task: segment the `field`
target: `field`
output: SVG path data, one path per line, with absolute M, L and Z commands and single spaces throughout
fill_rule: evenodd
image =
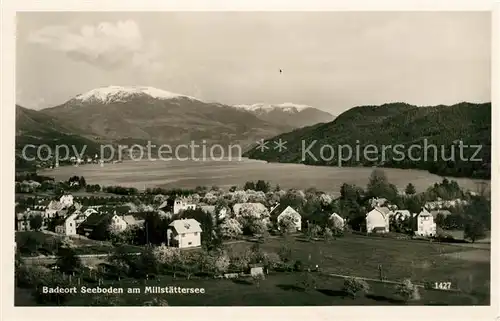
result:
M 91 164 L 76 167 L 68 166 L 42 171 L 41 175 L 52 176 L 57 180 L 66 180 L 73 175 L 84 176 L 88 184 L 117 185 L 142 189 L 149 187 L 184 188 L 194 188 L 198 186 L 211 186 L 215 185 L 225 188 L 235 185 L 242 186 L 246 181 L 264 179 L 285 188 L 306 189 L 312 187 L 332 193 L 339 193 L 340 187 L 343 183 L 355 184 L 359 186 L 366 187 L 372 168 L 362 167 L 322 167 L 297 164 L 283 164 L 244 159 L 238 159 L 218 161 L 150 161 L 146 160 L 138 161 L 126 161 L 122 163 L 101 165 Z M 419 192 L 425 191 L 429 186 L 441 181 L 442 177 L 423 171 L 414 170 L 392 169 L 384 169 L 389 180 L 399 188 L 404 189 L 408 183 L 412 183 Z M 475 191 L 478 180 L 462 178 L 453 178 L 463 188 Z
M 354 299 L 348 298 L 341 291 L 343 282 L 342 278 L 330 276 L 329 273 L 379 279 L 378 265 L 382 265 L 384 279 L 395 281 L 410 278 L 414 283 L 421 284 L 428 282 L 451 282 L 452 291 L 448 292 L 421 289 L 422 300 L 417 304 L 434 305 L 489 305 L 490 261 L 478 261 L 475 256 L 467 255 L 458 259 L 453 256 L 457 253 L 467 253 L 470 249 L 458 246 L 420 241 L 409 241 L 359 236 L 347 236 L 333 241 L 329 244 L 322 241 L 307 242 L 298 240 L 289 240 L 289 245 L 292 250 L 292 258 L 301 260 L 306 266 L 319 265 L 322 273 L 314 273 L 317 287 L 306 291 L 301 285 L 302 273 L 272 273 L 258 283 L 239 280 L 221 280 L 198 278 L 187 280 L 183 277 L 162 276 L 155 280 L 141 280 L 123 279 L 119 281 L 107 281 L 101 286 L 130 287 L 138 287 L 142 289 L 145 285 L 194 287 L 205 288 L 206 294 L 179 295 L 171 294 L 155 294 L 166 299 L 170 305 L 191 306 L 234 306 L 243 305 L 248 306 L 263 305 L 267 306 L 334 305 L 395 305 L 404 304 L 394 293 L 394 285 L 377 282 L 369 282 L 372 290 L 368 296 Z M 153 294 L 120 294 L 120 305 L 140 305 L 144 302 L 150 300 Z M 71 305 L 88 305 L 94 297 L 84 294 L 77 294 L 66 304 Z M 263 250 L 277 252 L 284 239 L 270 239 L 262 245 Z M 16 289 L 16 305 L 32 305 L 26 295 L 25 290 Z M 243 251 L 254 243 L 248 242 L 228 244 L 228 251 Z M 473 250 L 485 252 L 480 256 L 489 258 L 489 250 Z
M 478 249 L 473 251 L 483 251 L 482 261 L 475 259 L 478 255 L 458 259 L 444 254 L 468 252 L 472 249 L 464 247 L 427 241 L 411 241 L 352 235 L 337 239 L 328 244 L 323 241 L 307 242 L 295 240 L 290 243 L 293 258 L 301 260 L 305 264 L 319 265 L 323 272 L 372 278 L 379 278 L 378 266 L 382 265 L 383 276 L 390 280 L 401 280 L 409 277 L 413 282 L 422 284 L 426 282 L 451 282 L 452 288 L 470 292 L 489 293 L 490 273 L 490 260 L 484 260 L 485 256 L 489 259 L 490 249 Z M 277 252 L 283 240 L 273 239 L 262 246 L 264 250 Z M 232 247 L 239 250 L 250 245 L 243 243 L 233 244 Z

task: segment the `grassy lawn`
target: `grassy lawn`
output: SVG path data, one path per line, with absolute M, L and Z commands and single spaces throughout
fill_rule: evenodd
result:
M 128 280 L 105 282 L 102 287 L 116 286 L 124 288 L 126 293 L 126 287 L 139 288 L 144 292 L 144 286 L 174 286 L 200 288 L 205 288 L 205 294 L 116 294 L 119 298 L 119 305 L 126 306 L 135 306 L 140 305 L 156 296 L 164 299 L 172 306 L 318 306 L 341 305 L 405 305 L 395 293 L 393 286 L 376 283 L 370 283 L 371 289 L 367 296 L 361 296 L 354 299 L 348 297 L 341 291 L 343 283 L 342 279 L 315 274 L 317 287 L 305 290 L 300 283 L 302 273 L 277 273 L 279 274 L 268 275 L 266 279 L 256 283 L 240 280 L 193 279 L 189 280 L 165 276 L 160 279 L 147 281 Z M 475 305 L 488 303 L 466 294 L 428 290 L 421 289 L 421 300 L 410 303 L 417 305 Z M 97 294 L 74 294 L 65 305 L 76 306 L 83 306 L 91 304 Z M 16 288 L 16 305 L 33 305 L 29 301 L 26 291 Z
M 37 251 L 37 255 L 43 254 L 46 255 L 55 255 L 57 252 L 57 248 L 52 245 L 53 241 L 58 240 L 62 240 L 65 236 L 52 233 L 47 233 L 35 231 L 15 232 L 15 240 L 18 247 L 21 247 L 25 242 L 28 237 L 32 237 L 41 248 Z M 114 251 L 114 246 L 109 242 L 98 241 L 86 238 L 69 237 L 70 242 L 77 254 L 106 254 Z M 128 252 L 134 253 L 142 251 L 142 247 L 130 245 L 126 245 L 125 248 Z
M 479 292 L 489 294 L 490 274 L 490 262 L 471 260 L 458 259 L 442 254 L 470 251 L 471 249 L 458 246 L 433 242 L 396 240 L 385 238 L 372 238 L 354 235 L 350 235 L 334 240 L 330 243 L 322 241 L 307 242 L 294 239 L 289 241 L 293 259 L 298 259 L 307 265 L 319 265 L 323 272 L 372 278 L 379 278 L 378 265 L 381 263 L 384 277 L 390 280 L 401 280 L 409 277 L 414 283 L 437 282 L 451 282 L 454 289 L 460 289 L 467 292 Z M 284 239 L 271 239 L 261 246 L 266 251 L 277 252 L 284 242 Z M 243 250 L 251 245 L 251 243 L 237 243 L 230 246 L 234 250 Z M 490 251 L 485 249 L 480 251 Z
M 384 279 L 396 281 L 409 277 L 414 283 L 421 284 L 428 282 L 451 282 L 451 287 L 461 291 L 451 292 L 420 289 L 422 300 L 411 304 L 440 305 L 489 305 L 490 273 L 490 261 L 483 259 L 488 255 L 478 255 L 477 251 L 491 252 L 487 249 L 472 249 L 459 246 L 434 242 L 382 238 L 348 235 L 328 243 L 321 241 L 308 242 L 292 238 L 288 240 L 293 260 L 301 260 L 305 267 L 318 264 L 323 275 L 315 273 L 317 289 L 304 290 L 301 286 L 302 273 L 274 273 L 258 283 L 219 279 L 195 279 L 187 280 L 183 277 L 162 276 L 155 280 L 141 280 L 125 279 L 121 281 L 104 281 L 103 287 L 139 287 L 142 291 L 145 285 L 193 287 L 205 288 L 206 294 L 120 294 L 120 305 L 140 305 L 156 296 L 160 296 L 173 306 L 276 306 L 285 305 L 292 306 L 315 305 L 399 305 L 404 304 L 394 293 L 394 286 L 377 282 L 369 282 L 372 291 L 369 295 L 353 299 L 344 296 L 342 292 L 343 278 L 328 276 L 329 273 L 379 279 L 378 265 L 382 265 Z M 89 305 L 96 295 L 76 294 L 64 305 Z M 286 240 L 282 238 L 270 238 L 261 246 L 264 251 L 277 252 Z M 244 251 L 253 245 L 252 241 L 225 245 L 231 251 Z M 15 304 L 35 305 L 27 303 L 26 294 L 17 288 L 16 297 L 24 298 Z

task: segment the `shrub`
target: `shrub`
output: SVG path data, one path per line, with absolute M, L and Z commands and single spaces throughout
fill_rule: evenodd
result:
M 297 272 L 303 271 L 303 265 L 301 261 L 299 260 L 297 260 L 294 264 L 294 271 L 299 271 Z
M 43 293 L 42 288 L 45 286 L 49 288 L 57 288 L 55 287 L 68 288 L 72 285 L 59 274 L 53 273 L 49 273 L 51 274 L 46 274 L 39 280 L 37 285 L 34 289 L 32 294 L 35 300 L 38 304 L 60 305 L 64 305 L 68 298 L 72 294 L 62 293 Z
M 418 290 L 418 287 L 412 283 L 410 279 L 405 279 L 402 283 L 396 286 L 396 294 L 397 294 L 403 298 L 405 302 L 412 301 L 420 300 L 420 294 Z
M 300 283 L 305 290 L 311 289 L 315 289 L 317 285 L 317 281 L 315 277 L 312 273 L 308 272 L 304 272 L 302 275 Z
M 284 246 L 281 246 L 278 252 L 279 258 L 280 256 L 281 261 L 286 262 L 290 261 L 291 257 L 291 248 L 286 245 L 282 245 Z
M 362 279 L 354 277 L 349 277 L 344 280 L 343 290 L 345 293 L 353 298 L 357 296 L 360 293 L 364 295 L 368 292 L 370 288 L 367 282 Z
M 228 269 L 230 264 L 230 258 L 225 254 L 223 254 L 219 256 L 214 260 L 214 267 L 217 273 L 221 274 L 225 273 Z
M 264 258 L 263 260 L 264 266 L 268 268 L 269 269 L 275 269 L 281 262 L 281 260 L 278 254 L 273 252 L 269 253 L 264 253 Z
M 22 288 L 31 288 L 36 287 L 44 278 L 52 272 L 44 267 L 33 265 L 35 266 L 23 265 L 15 270 L 16 285 Z

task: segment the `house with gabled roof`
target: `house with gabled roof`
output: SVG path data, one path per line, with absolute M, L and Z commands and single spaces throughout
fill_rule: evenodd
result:
M 345 220 L 340 215 L 336 213 L 332 213 L 329 218 L 329 220 L 335 228 L 344 229 L 345 225 Z
M 193 219 L 178 219 L 171 222 L 167 231 L 167 242 L 168 246 L 172 246 L 180 248 L 185 248 L 201 246 L 201 235 L 202 231 L 200 223 Z
M 367 233 L 377 232 L 378 233 L 385 233 L 389 232 L 389 219 L 393 212 L 387 207 L 381 207 L 375 206 L 371 211 L 366 214 L 366 225 Z
M 294 209 L 290 206 L 286 205 L 282 205 L 279 203 L 272 207 L 270 214 L 272 218 L 276 217 L 276 222 L 278 230 L 279 230 L 280 226 L 280 222 L 286 217 L 290 217 L 292 218 L 295 225 L 296 230 L 300 232 L 302 225 L 302 218 L 300 214 Z
M 75 221 L 76 218 L 78 217 L 79 213 L 73 213 L 73 214 L 61 219 L 60 223 L 56 225 L 55 230 L 56 233 L 61 234 L 68 236 L 77 234 L 77 225 Z

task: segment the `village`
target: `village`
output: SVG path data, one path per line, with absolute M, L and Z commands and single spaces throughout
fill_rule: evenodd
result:
M 419 256 L 412 253 L 411 247 L 435 250 L 439 243 L 439 251 L 452 252 L 465 249 L 445 245 L 455 243 L 473 244 L 488 234 L 490 213 L 483 213 L 488 199 L 484 191 L 464 191 L 453 181 L 445 180 L 418 194 L 410 183 L 404 191 L 399 191 L 389 183 L 382 170 L 374 170 L 366 189 L 344 184 L 339 197 L 313 189 L 305 190 L 283 190 L 264 181 L 248 182 L 241 189 L 235 186 L 226 192 L 216 187 L 166 191 L 159 189 L 149 189 L 143 192 L 125 190 L 125 195 L 97 192 L 82 194 L 81 190 L 96 190 L 95 186 L 86 184 L 84 178 L 71 178 L 70 182 L 50 183 L 54 185 L 62 184 L 68 189 L 56 197 L 47 196 L 47 190 L 37 195 L 36 189 L 47 182 L 22 181 L 23 186 L 32 186 L 26 195 L 18 194 L 16 205 L 16 249 L 23 266 L 48 266 L 53 274 L 72 275 L 95 270 L 94 279 L 100 284 L 108 278 L 119 282 L 128 277 L 148 282 L 162 273 L 150 263 L 130 262 L 132 255 L 142 259 L 146 253 L 175 278 L 185 274 L 187 282 L 197 273 L 211 271 L 213 276 L 229 279 L 264 279 L 274 272 L 338 272 L 327 261 L 333 258 L 328 253 L 345 242 L 359 242 L 389 246 L 399 241 L 397 252 L 403 257 L 419 260 Z M 383 281 L 397 278 L 402 271 L 412 267 L 399 262 L 385 262 L 381 259 L 367 275 Z M 426 276 L 429 271 L 421 271 L 422 279 L 413 279 L 410 284 L 411 290 L 418 285 L 437 288 L 441 277 L 430 280 Z M 345 276 L 357 277 L 361 268 L 345 261 L 350 273 L 337 273 Z M 100 190 L 124 192 L 117 187 L 104 188 Z M 127 265 L 126 272 L 116 270 L 117 265 Z M 353 287 L 363 292 L 364 283 Z M 400 248 L 402 241 L 408 246 L 407 250 Z M 348 250 L 350 244 L 344 244 L 342 251 Z M 62 267 L 68 260 L 72 262 L 69 267 Z M 462 230 L 461 236 L 456 236 L 455 230 Z M 298 252 L 301 259 L 292 259 Z M 401 274 L 400 280 L 408 280 Z

